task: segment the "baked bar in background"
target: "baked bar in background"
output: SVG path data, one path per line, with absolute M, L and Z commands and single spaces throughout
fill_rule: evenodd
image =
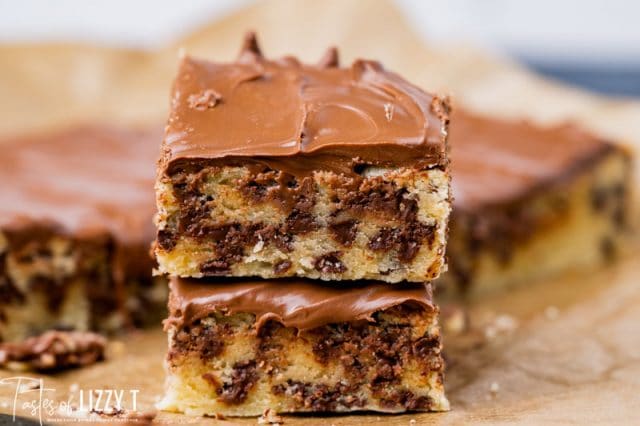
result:
M 451 129 L 452 188 L 454 199 L 449 242 L 447 250 L 449 269 L 442 282 L 444 291 L 471 295 L 539 279 L 567 270 L 591 267 L 613 259 L 629 232 L 630 185 L 632 161 L 627 150 L 589 134 L 570 124 L 547 128 L 525 122 L 507 121 L 475 115 L 456 109 Z
M 430 285 L 420 284 L 400 284 L 392 286 L 379 282 L 321 285 L 298 277 L 280 280 L 196 279 L 172 278 L 170 282 L 169 317 L 164 324 L 170 338 L 166 365 L 167 375 L 165 396 L 159 404 L 160 409 L 193 415 L 258 416 L 266 409 L 279 413 L 304 412 L 341 412 L 363 410 L 398 412 L 410 410 L 435 411 L 448 410 L 449 406 L 443 390 L 443 363 L 437 308 L 432 302 Z
M 0 158 L 0 259 L 0 340 L 15 341 L 54 328 L 62 329 L 112 331 L 134 325 L 159 322 L 166 311 L 166 279 L 152 277 L 153 261 L 149 254 L 149 246 L 155 235 L 152 219 L 155 210 L 153 192 L 154 162 L 157 157 L 157 141 L 161 139 L 160 132 L 101 126 L 82 126 L 0 142 L 2 151 Z
M 161 273 L 185 277 L 228 276 L 259 276 L 264 278 L 296 276 L 327 280 L 375 279 L 390 282 L 432 280 L 445 268 L 444 253 L 450 207 L 446 147 L 449 105 L 445 99 L 426 93 L 372 61 L 357 60 L 350 68 L 338 68 L 336 51 L 331 49 L 320 65 L 306 65 L 289 56 L 272 62 L 261 55 L 254 38 L 249 36 L 237 63 L 223 64 L 184 57 L 173 87 L 171 107 L 157 179 L 158 231 L 155 251 Z

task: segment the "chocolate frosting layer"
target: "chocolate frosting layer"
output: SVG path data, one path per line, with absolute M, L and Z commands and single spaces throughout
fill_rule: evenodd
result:
M 44 225 L 55 228 L 62 233 L 78 236 L 107 233 L 123 244 L 138 244 L 147 246 L 154 238 L 154 229 L 152 218 L 155 211 L 155 202 L 153 190 L 155 162 L 158 156 L 157 144 L 161 139 L 161 129 L 131 129 L 94 125 L 87 125 L 48 133 L 14 138 L 0 142 L 2 153 L 0 157 L 0 227 L 8 232 L 30 228 L 39 233 Z
M 452 190 L 454 197 L 454 211 L 472 211 L 481 207 L 493 206 L 516 201 L 539 189 L 543 189 L 576 173 L 604 154 L 614 149 L 614 146 L 595 137 L 570 124 L 548 127 L 537 126 L 524 121 L 508 121 L 480 116 L 456 109 L 452 117 L 450 132 Z
M 216 311 L 232 313 L 250 313 L 256 315 L 256 326 L 258 330 L 267 320 L 275 320 L 288 327 L 294 327 L 300 330 L 311 329 L 328 324 L 364 319 L 370 319 L 372 314 L 407 302 L 419 305 L 429 309 L 434 309 L 430 284 L 400 284 L 392 285 L 376 282 L 357 282 L 338 286 L 300 278 L 276 280 L 242 279 L 233 279 L 227 278 L 198 280 L 172 277 L 170 281 L 169 316 L 164 326 L 182 327 L 207 316 Z
M 186 159 L 219 159 L 240 158 L 253 161 L 279 158 L 281 168 L 291 167 L 295 174 L 321 169 L 337 169 L 342 172 L 350 168 L 346 163 L 357 161 L 379 165 L 393 165 L 410 164 L 425 168 L 446 164 L 445 142 L 448 119 L 448 101 L 426 93 L 373 61 L 356 60 L 350 68 L 338 68 L 338 55 L 336 49 L 330 49 L 317 65 L 305 65 L 290 57 L 274 61 L 265 59 L 261 54 L 254 37 L 249 35 L 237 63 L 221 64 L 185 57 L 182 61 L 173 89 L 170 115 L 164 139 L 165 165 Z

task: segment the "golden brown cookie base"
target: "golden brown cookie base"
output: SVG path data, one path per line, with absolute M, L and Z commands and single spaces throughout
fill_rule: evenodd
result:
M 183 277 L 224 276 L 257 276 L 265 278 L 296 276 L 326 280 L 374 279 L 389 282 L 409 281 L 422 282 L 435 279 L 445 267 L 444 254 L 449 207 L 449 183 L 447 173 L 437 168 L 428 170 L 365 168 L 355 178 L 330 172 L 315 172 L 310 176 L 299 179 L 279 171 L 259 169 L 254 166 L 227 167 L 206 165 L 188 167 L 161 178 L 156 188 L 159 208 L 157 222 L 159 230 L 156 251 L 160 272 Z
M 0 330 L 0 341 L 19 341 L 50 329 L 113 332 L 136 326 L 158 324 L 166 311 L 164 306 L 167 292 L 165 279 L 159 277 L 153 278 L 150 271 L 142 267 L 139 274 L 115 275 L 125 273 L 114 267 L 113 245 L 107 236 L 101 235 L 77 238 L 59 232 L 53 227 L 41 225 L 31 225 L 20 229 L 0 230 Z M 145 247 L 136 250 L 144 252 Z
M 450 409 L 442 384 L 444 368 L 436 310 L 406 303 L 374 314 L 371 322 L 363 320 L 327 325 L 297 333 L 295 329 L 270 320 L 256 332 L 254 315 L 241 313 L 228 315 L 218 312 L 187 326 L 169 328 L 169 351 L 166 361 L 167 378 L 165 396 L 159 404 L 160 409 L 194 415 L 259 416 L 267 408 L 279 413 L 308 412 L 342 412 L 368 410 L 387 412 L 401 412 L 409 410 L 441 411 Z

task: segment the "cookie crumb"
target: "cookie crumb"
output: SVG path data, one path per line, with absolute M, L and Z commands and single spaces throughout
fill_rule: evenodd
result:
M 485 329 L 485 335 L 486 339 L 491 340 L 499 335 L 506 334 L 513 332 L 518 327 L 518 323 L 516 319 L 511 316 L 506 314 L 502 314 L 497 316 Z
M 0 343 L 0 366 L 4 366 L 10 369 L 42 371 L 58 371 L 66 369 L 81 367 L 93 364 L 104 359 L 105 348 L 107 342 L 105 338 L 95 333 L 74 331 L 57 331 L 53 330 L 17 343 Z
M 274 425 L 278 425 L 283 424 L 282 416 L 278 416 L 276 412 L 270 408 L 266 408 L 263 413 L 258 419 L 258 424 Z
M 443 307 L 441 315 L 443 328 L 445 332 L 454 335 L 458 335 L 468 330 L 468 317 L 466 311 L 458 305 L 448 305 Z
M 199 94 L 193 94 L 189 96 L 188 100 L 190 108 L 200 111 L 206 111 L 207 109 L 211 109 L 217 106 L 220 101 L 222 100 L 222 96 L 217 92 L 211 89 L 208 89 Z

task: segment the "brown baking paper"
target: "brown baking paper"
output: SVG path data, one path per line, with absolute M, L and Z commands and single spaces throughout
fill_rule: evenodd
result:
M 263 1 L 202 29 L 167 48 L 152 52 L 131 51 L 75 45 L 0 45 L 0 135 L 43 130 L 81 121 L 163 124 L 167 112 L 169 90 L 180 50 L 225 61 L 235 57 L 245 30 L 257 30 L 263 49 L 269 57 L 292 53 L 314 63 L 329 45 L 339 45 L 343 64 L 357 57 L 379 58 L 386 66 L 429 90 L 450 93 L 457 102 L 479 111 L 509 116 L 525 116 L 544 123 L 570 119 L 636 150 L 640 147 L 640 102 L 602 98 L 543 80 L 509 61 L 489 56 L 467 46 L 425 46 L 390 2 L 384 1 Z M 635 249 L 614 267 L 588 273 L 568 275 L 476 301 L 468 306 L 472 329 L 460 334 L 445 333 L 445 350 L 449 366 L 446 381 L 452 412 L 431 414 L 284 417 L 285 424 L 326 425 L 368 424 L 379 425 L 440 424 L 540 424 L 547 421 L 559 424 L 631 424 L 640 422 L 640 253 Z M 23 404 L 33 400 L 50 401 L 62 412 L 67 401 L 77 404 L 81 393 L 86 397 L 91 390 L 123 390 L 130 409 L 134 393 L 138 411 L 150 410 L 162 391 L 164 375 L 162 361 L 166 347 L 166 338 L 159 328 L 133 334 L 111 341 L 107 361 L 87 368 L 55 375 L 0 372 L 0 413 L 17 413 L 36 420 L 63 416 Z M 256 423 L 255 419 L 236 420 L 196 419 L 160 412 L 154 421 L 202 424 Z M 15 401 L 16 381 L 6 380 L 16 376 L 43 378 L 44 393 L 20 394 Z M 0 417 L 0 423 L 12 421 L 10 417 Z

